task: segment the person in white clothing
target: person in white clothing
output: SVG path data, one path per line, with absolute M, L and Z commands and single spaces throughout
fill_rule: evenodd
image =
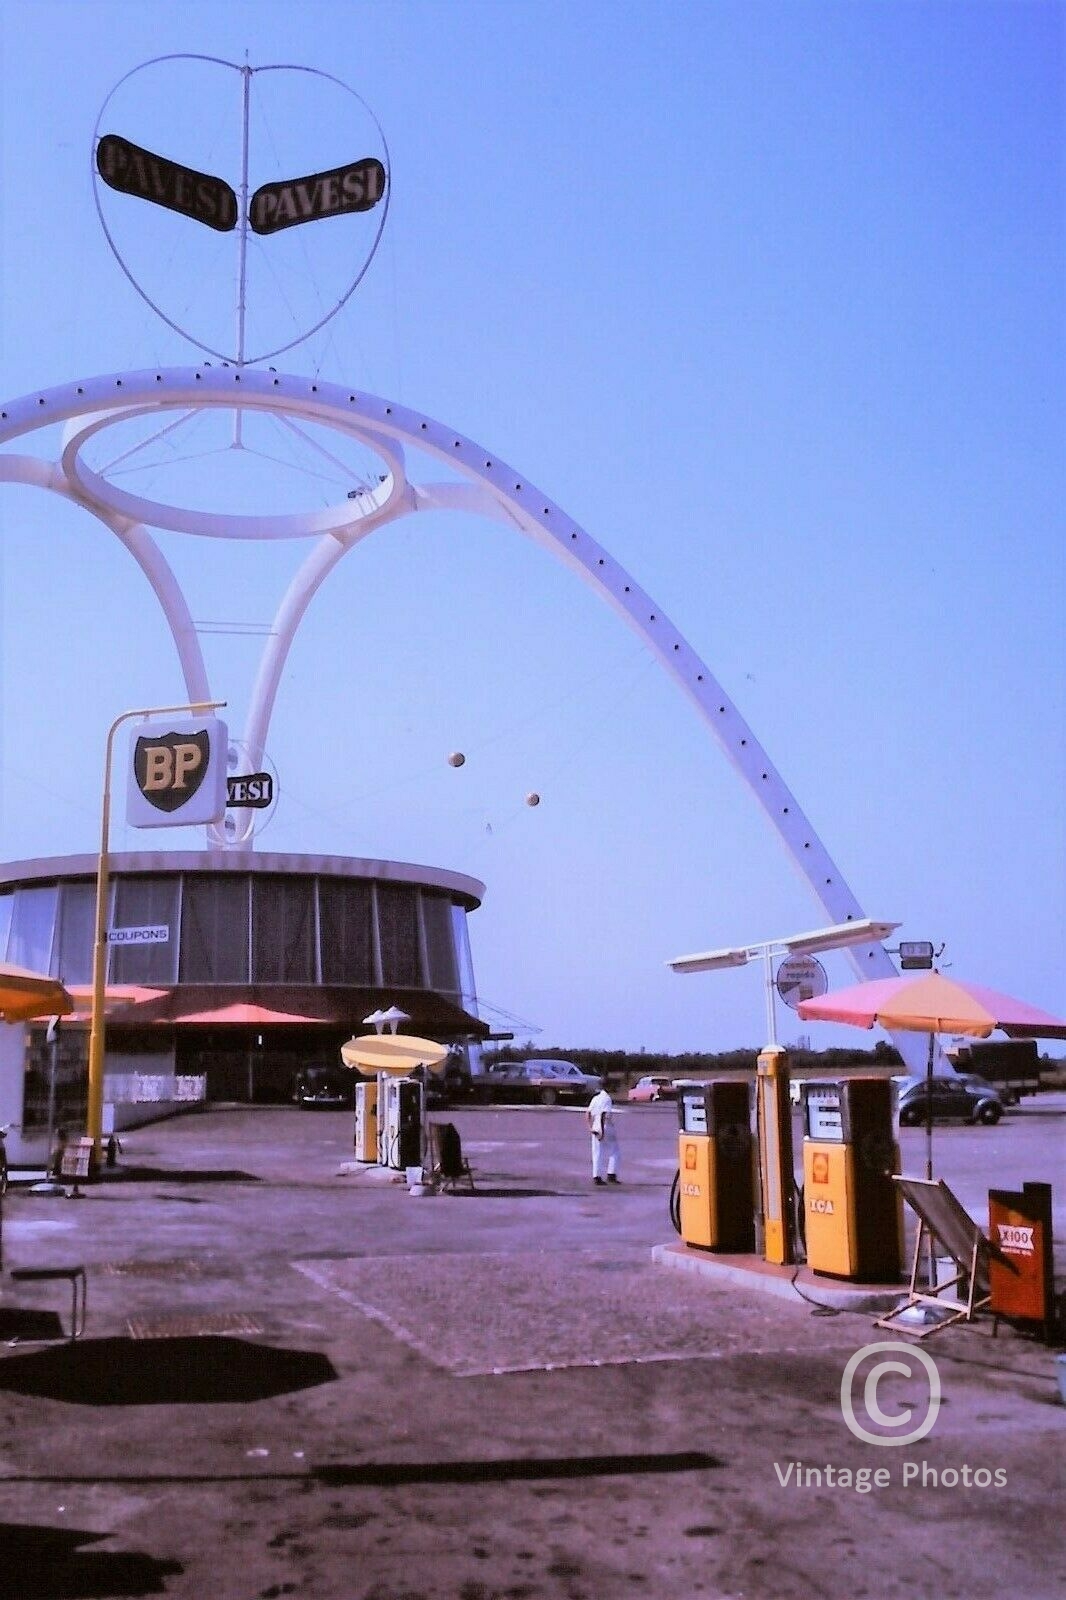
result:
M 591 1133 L 591 1141 L 593 1180 L 596 1185 L 602 1185 L 605 1180 L 610 1183 L 618 1183 L 619 1145 L 613 1103 L 606 1089 L 602 1087 L 592 1099 L 587 1109 L 587 1123 Z

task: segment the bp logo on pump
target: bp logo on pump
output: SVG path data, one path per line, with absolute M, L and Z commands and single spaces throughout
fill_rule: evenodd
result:
M 226 776 L 227 728 L 216 718 L 209 718 L 184 722 L 156 731 L 136 733 L 131 742 L 127 796 L 127 822 L 133 827 L 183 826 L 218 821 L 224 814 L 227 797 Z

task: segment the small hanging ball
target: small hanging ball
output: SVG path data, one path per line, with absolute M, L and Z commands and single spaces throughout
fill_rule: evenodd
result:
M 537 792 L 531 792 L 526 795 L 525 800 L 526 805 L 532 807 L 539 806 L 541 797 Z
M 465 754 L 460 751 L 453 751 L 447 758 L 449 765 L 455 768 L 458 768 L 465 764 L 466 759 Z

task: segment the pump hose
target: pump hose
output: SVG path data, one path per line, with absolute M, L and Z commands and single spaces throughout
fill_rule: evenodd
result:
M 680 1168 L 675 1173 L 672 1183 L 669 1200 L 669 1212 L 671 1221 L 676 1232 L 680 1235 L 681 1231 L 680 1210 Z

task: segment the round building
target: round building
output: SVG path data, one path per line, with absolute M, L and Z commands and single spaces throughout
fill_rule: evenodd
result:
M 489 1031 L 478 1017 L 466 917 L 480 905 L 485 886 L 463 874 L 400 862 L 229 849 L 209 852 L 111 853 L 107 913 L 105 1119 L 118 1129 L 187 1100 L 271 1102 L 292 1099 L 295 1078 L 311 1065 L 337 1066 L 341 1046 L 375 1010 L 397 1007 L 411 1018 L 405 1030 L 459 1046 L 478 1041 Z M 0 865 L 0 959 L 61 977 L 78 1008 L 49 1043 L 45 1023 L 0 1030 L 4 1052 L 17 1055 L 0 1073 L 0 1122 L 12 1123 L 12 1158 L 46 1139 L 48 1125 L 84 1128 L 96 892 L 97 857 L 80 854 Z

